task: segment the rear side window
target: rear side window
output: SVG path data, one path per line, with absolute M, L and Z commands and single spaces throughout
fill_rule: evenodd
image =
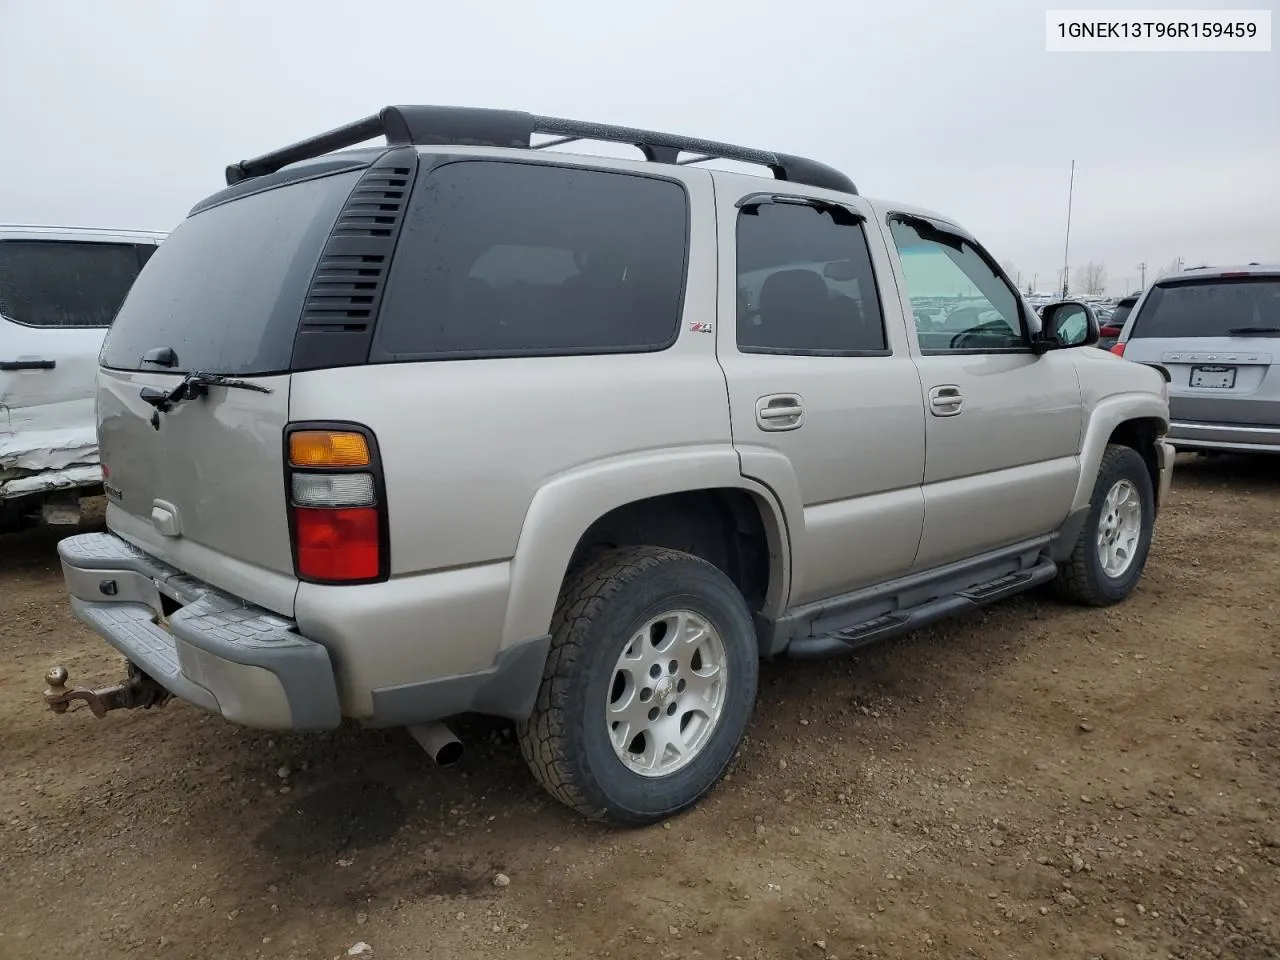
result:
M 141 268 L 139 248 L 129 243 L 8 240 L 0 242 L 0 314 L 25 325 L 45 327 L 105 327 L 111 324 Z
M 887 352 L 883 319 L 867 243 L 860 220 L 847 210 L 789 203 L 764 203 L 743 208 L 737 223 L 737 340 L 742 352 L 852 355 Z
M 489 161 L 460 161 L 445 164 L 418 180 L 395 256 L 375 335 L 371 360 L 390 360 L 655 351 L 671 345 L 677 335 L 685 277 L 688 218 L 686 194 L 679 183 L 644 176 L 547 165 Z
M 142 356 L 156 347 L 171 347 L 179 362 L 170 372 L 198 371 L 229 375 L 263 374 L 288 370 L 303 302 L 330 231 L 360 172 L 354 171 L 277 187 L 243 196 L 198 212 L 182 222 L 158 248 L 129 293 L 106 340 L 102 357 L 106 367 L 128 370 L 159 369 L 141 364 Z
M 1131 338 L 1181 338 L 1276 335 L 1280 332 L 1280 277 L 1245 277 L 1176 282 L 1158 285 L 1151 290 L 1141 310 L 1135 317 Z

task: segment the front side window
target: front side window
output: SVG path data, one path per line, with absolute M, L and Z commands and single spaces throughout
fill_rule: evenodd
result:
M 742 352 L 853 355 L 887 353 L 884 322 L 862 220 L 843 208 L 770 202 L 742 208 L 737 227 L 738 346 Z
M 138 251 L 134 244 L 74 241 L 0 240 L 0 315 L 29 326 L 52 327 L 108 327 L 114 319 L 141 267 Z
M 1018 297 L 979 250 L 966 240 L 913 219 L 893 219 L 889 225 L 900 258 L 921 350 L 929 353 L 1010 351 L 1026 349 Z
M 669 346 L 676 338 L 683 296 L 688 226 L 687 197 L 680 183 L 658 178 L 553 165 L 491 161 L 448 162 L 418 181 L 395 256 L 371 354 L 374 361 L 657 351 Z

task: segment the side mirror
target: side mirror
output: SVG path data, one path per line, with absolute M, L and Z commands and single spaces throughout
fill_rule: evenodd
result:
M 1041 349 L 1059 349 L 1097 344 L 1100 334 L 1100 327 L 1096 316 L 1087 304 L 1076 301 L 1062 301 L 1046 305 L 1041 312 L 1041 322 L 1042 330 L 1039 338 Z

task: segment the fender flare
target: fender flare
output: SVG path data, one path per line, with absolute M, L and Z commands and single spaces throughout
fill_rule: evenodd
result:
M 739 489 L 751 495 L 760 507 L 770 554 L 770 582 L 766 607 L 781 609 L 790 593 L 791 551 L 785 514 L 777 496 L 767 486 L 742 476 L 737 453 L 730 446 L 702 446 L 673 450 L 652 450 L 583 464 L 542 484 L 529 505 L 510 566 L 510 583 L 502 639 L 503 649 L 548 632 L 562 582 L 577 542 L 593 523 L 613 510 L 626 504 L 663 495 L 721 488 Z
M 1081 448 L 1081 469 L 1072 507 L 1073 512 L 1089 506 L 1098 471 L 1109 440 L 1116 428 L 1125 422 L 1138 419 L 1157 419 L 1167 427 L 1169 422 L 1168 404 L 1158 396 L 1146 393 L 1126 393 L 1107 397 L 1098 403 L 1090 413 Z

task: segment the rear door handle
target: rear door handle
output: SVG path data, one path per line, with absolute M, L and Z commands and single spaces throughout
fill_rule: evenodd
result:
M 804 424 L 804 409 L 801 397 L 795 394 L 777 394 L 759 398 L 756 403 L 756 421 L 759 428 L 764 431 L 777 432 L 797 429 Z
M 52 369 L 56 367 L 56 361 L 51 359 L 35 358 L 21 358 L 16 360 L 0 360 L 0 371 L 10 371 Z
M 938 385 L 929 390 L 929 403 L 931 412 L 936 416 L 955 416 L 961 412 L 963 405 L 963 398 L 959 387 L 955 385 Z

